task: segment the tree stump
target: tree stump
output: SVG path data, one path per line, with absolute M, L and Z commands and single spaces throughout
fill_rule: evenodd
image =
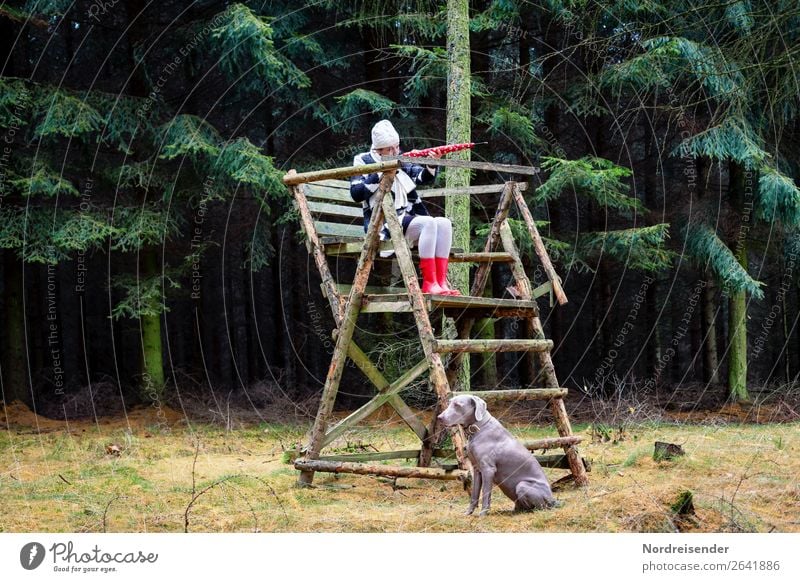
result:
M 671 460 L 676 457 L 685 455 L 685 452 L 680 445 L 659 441 L 655 441 L 653 460 L 658 461 Z

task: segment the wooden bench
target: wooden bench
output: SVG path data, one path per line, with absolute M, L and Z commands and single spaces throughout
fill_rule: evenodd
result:
M 362 206 L 350 197 L 350 182 L 343 180 L 327 179 L 301 185 L 301 190 L 305 197 L 306 205 L 312 216 L 315 230 L 326 255 L 354 259 L 358 258 L 364 243 L 363 215 Z M 462 249 L 452 248 L 449 259 L 455 263 L 514 263 L 514 257 L 509 252 L 466 252 Z M 452 193 L 466 195 L 500 195 L 505 184 L 473 186 L 455 191 L 442 188 L 420 190 L 423 199 L 437 199 Z M 396 301 L 392 295 L 404 293 L 404 289 L 397 287 L 383 287 L 373 291 L 368 312 L 392 311 Z M 463 307 L 495 309 L 504 307 L 495 300 L 491 301 L 486 298 L 474 298 Z M 532 300 L 552 292 L 552 283 L 548 281 L 532 290 Z M 454 307 L 443 297 L 433 297 L 428 300 L 430 309 Z M 389 240 L 380 243 L 379 251 L 393 250 L 393 243 Z M 337 285 L 339 293 L 348 293 L 349 285 Z M 528 186 L 520 182 L 519 189 L 523 190 Z M 389 258 L 377 257 L 376 260 L 393 260 Z M 523 307 L 517 303 L 516 309 Z
M 328 255 L 357 257 L 363 247 L 364 235 L 362 205 L 351 198 L 349 181 L 328 179 L 302 185 L 302 190 L 307 202 L 307 206 L 313 217 L 316 232 Z M 441 198 L 451 193 L 466 195 L 490 194 L 497 195 L 503 191 L 504 183 L 494 185 L 474 186 L 453 191 L 443 188 L 419 190 L 423 199 Z M 507 253 L 469 253 L 455 247 L 451 252 L 451 262 L 512 262 L 512 257 Z M 390 240 L 381 243 L 380 250 L 389 250 L 393 248 Z M 526 184 L 522 183 L 519 188 L 525 190 Z
M 362 249 L 364 241 L 363 214 L 361 203 L 355 202 L 350 195 L 350 183 L 344 180 L 328 179 L 301 185 L 308 209 L 314 219 L 313 223 L 317 234 L 327 256 L 332 256 L 357 259 Z M 451 263 L 514 263 L 514 257 L 509 252 L 466 252 L 462 249 L 452 247 L 450 255 Z M 441 198 L 452 193 L 463 195 L 499 195 L 505 187 L 504 183 L 495 185 L 472 186 L 455 191 L 442 188 L 420 190 L 423 200 Z M 366 302 L 372 303 L 364 312 L 395 311 L 397 300 L 393 295 L 405 293 L 405 289 L 397 287 L 376 288 Z M 461 299 L 452 302 L 443 297 L 430 297 L 428 301 L 430 309 L 454 307 L 461 305 L 465 307 L 495 309 L 505 307 L 497 301 L 486 298 L 476 298 L 466 303 Z M 533 290 L 533 300 L 552 291 L 552 287 L 549 281 Z M 386 251 L 394 249 L 391 240 L 380 242 L 379 251 Z M 336 284 L 340 293 L 349 293 L 349 285 Z M 517 302 L 515 309 L 531 308 L 529 304 L 522 305 Z M 386 259 L 377 256 L 376 260 L 393 260 L 392 256 Z M 528 186 L 520 182 L 519 189 L 523 190 Z

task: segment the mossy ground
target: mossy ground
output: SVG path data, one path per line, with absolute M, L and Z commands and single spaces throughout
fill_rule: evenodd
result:
M 579 490 L 569 486 L 556 492 L 562 506 L 549 511 L 513 515 L 513 504 L 495 487 L 492 513 L 484 518 L 462 516 L 468 498 L 457 481 L 400 480 L 396 482 L 364 476 L 317 474 L 312 490 L 295 488 L 296 471 L 284 462 L 284 452 L 302 440 L 307 426 L 258 424 L 228 431 L 213 425 L 192 423 L 173 411 L 158 419 L 152 410 L 133 411 L 124 418 L 67 424 L 38 417 L 15 404 L 0 412 L 7 429 L 0 431 L 0 492 L 4 510 L 0 514 L 0 531 L 9 532 L 182 532 L 192 495 L 214 485 L 195 500 L 188 513 L 188 530 L 214 532 L 463 532 L 486 531 L 498 532 L 731 531 L 800 531 L 800 424 L 711 423 L 706 425 L 657 423 L 629 424 L 615 431 L 615 439 L 599 442 L 597 426 L 575 425 L 575 432 L 585 438 L 580 453 L 593 462 L 589 488 Z M 382 450 L 413 447 L 415 438 L 392 420 L 376 420 L 370 427 L 359 430 L 333 446 L 352 449 L 367 445 Z M 687 454 L 673 461 L 657 463 L 651 457 L 656 439 L 681 444 Z M 690 519 L 675 519 L 670 508 L 685 489 L 692 492 L 696 515 Z M 552 427 L 508 423 L 521 438 L 553 436 Z M 547 470 L 552 481 L 566 474 L 562 471 Z M 122 449 L 119 455 L 107 452 L 111 443 Z

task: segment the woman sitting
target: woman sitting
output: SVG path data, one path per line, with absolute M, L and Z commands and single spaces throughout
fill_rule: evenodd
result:
M 452 243 L 452 222 L 447 218 L 430 216 L 415 187 L 435 181 L 436 167 L 411 164 L 402 164 L 395 174 L 392 190 L 394 205 L 409 247 L 418 246 L 423 280 L 422 293 L 446 295 L 461 295 L 458 290 L 450 288 L 447 282 L 449 255 Z M 384 156 L 395 156 L 400 154 L 398 133 L 388 120 L 382 120 L 371 129 L 372 144 L 370 151 L 354 156 L 354 166 L 380 162 Z M 362 203 L 364 218 L 364 230 L 368 227 L 375 203 L 375 197 L 382 173 L 352 176 L 350 190 L 352 199 Z M 384 225 L 380 237 L 381 241 L 389 238 L 388 228 Z M 431 154 L 435 159 L 441 156 Z

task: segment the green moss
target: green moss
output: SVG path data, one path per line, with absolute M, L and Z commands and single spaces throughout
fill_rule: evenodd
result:
M 670 506 L 673 513 L 677 515 L 687 515 L 695 513 L 693 499 L 693 493 L 689 490 L 681 490 L 679 493 L 675 501 Z

